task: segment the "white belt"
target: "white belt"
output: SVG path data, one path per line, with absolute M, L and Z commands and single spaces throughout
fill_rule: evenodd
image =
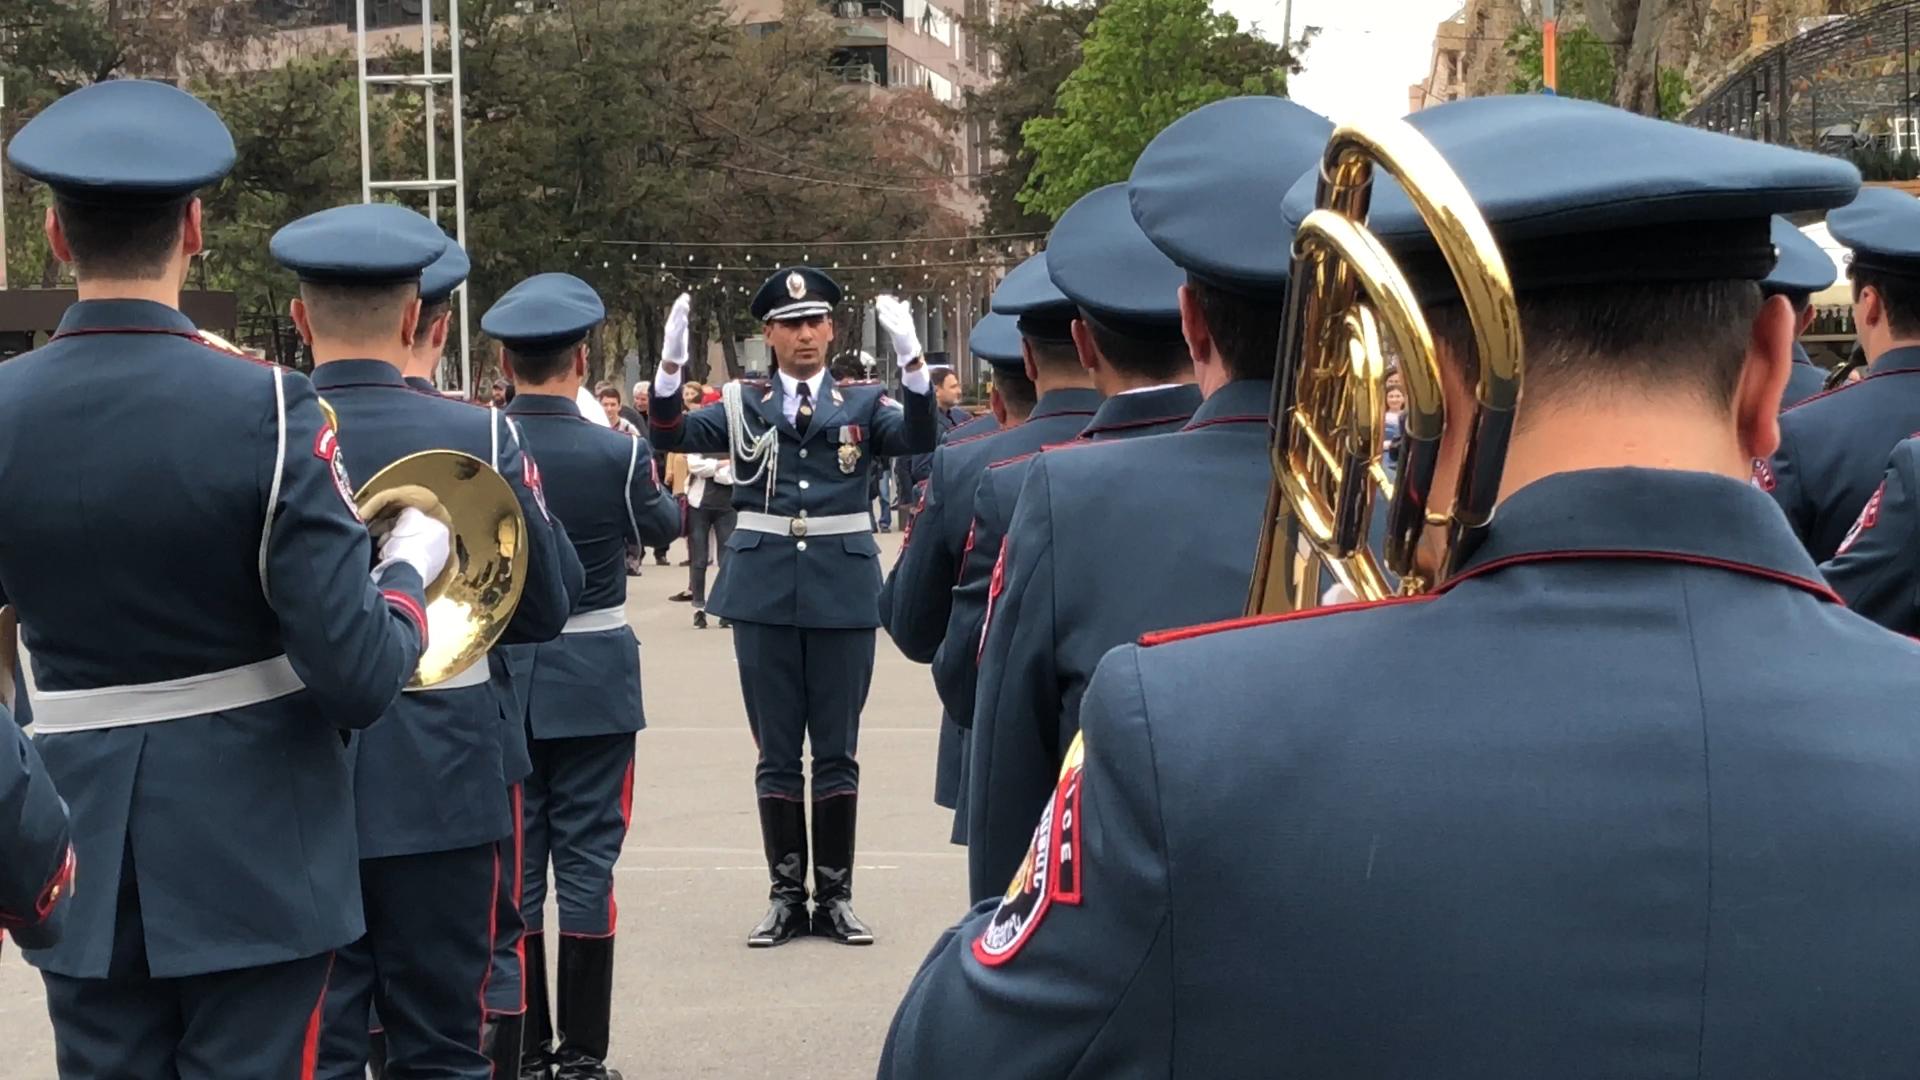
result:
M 562 630 L 562 634 L 579 634 L 609 631 L 624 628 L 628 626 L 623 605 L 585 612 L 569 617 Z
M 738 511 L 736 528 L 757 532 L 797 537 L 841 535 L 867 532 L 872 529 L 872 521 L 868 512 L 808 517 L 793 517 L 748 511 Z
M 36 734 L 52 734 L 145 725 L 246 707 L 292 694 L 306 688 L 284 654 L 231 669 L 152 683 L 62 691 L 42 691 L 27 681 Z
M 447 679 L 427 687 L 406 687 L 404 693 L 420 693 L 471 687 L 487 684 L 491 678 L 491 672 L 487 659 L 483 656 L 467 668 Z

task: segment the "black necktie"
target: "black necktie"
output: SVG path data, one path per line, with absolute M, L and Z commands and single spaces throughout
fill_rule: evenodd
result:
M 807 434 L 814 411 L 809 384 L 805 382 L 800 382 L 797 387 L 798 404 L 796 408 L 795 427 L 798 433 L 803 436 Z

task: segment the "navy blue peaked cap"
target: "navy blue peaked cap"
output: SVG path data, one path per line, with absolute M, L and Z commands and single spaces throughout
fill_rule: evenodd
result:
M 419 280 L 423 272 L 452 244 L 444 232 L 429 219 L 406 207 L 388 203 L 368 203 L 336 207 L 305 216 L 279 229 L 270 240 L 270 250 L 275 259 L 296 273 L 304 281 L 320 283 L 375 284 Z
M 969 335 L 969 349 L 976 356 L 986 361 L 997 370 L 1024 372 L 1024 358 L 1020 336 L 1015 319 L 1011 316 L 994 313 L 989 313 L 975 322 Z
M 1153 244 L 1198 280 L 1244 295 L 1268 297 L 1284 292 L 1289 273 L 1293 228 L 1281 213 L 1280 199 L 1299 175 L 1316 169 L 1333 125 L 1327 119 L 1288 100 L 1272 97 L 1239 97 L 1210 103 L 1176 120 L 1150 142 L 1136 162 L 1127 185 L 1133 217 Z
M 606 318 L 605 306 L 595 290 L 582 279 L 566 273 L 550 272 L 531 276 L 510 289 L 482 315 L 481 330 L 513 349 L 544 353 L 571 346 L 582 340 Z
M 1048 253 L 1043 251 L 1025 260 L 1006 275 L 992 293 L 991 310 L 995 313 L 1016 317 L 1021 335 L 1044 341 L 1061 342 L 1071 341 L 1071 323 L 1078 313 L 1077 307 L 1052 281 L 1048 267 Z
M 826 273 L 809 266 L 797 266 L 777 270 L 765 281 L 753 297 L 750 307 L 751 315 L 764 322 L 807 318 L 830 313 L 840 301 L 842 294 L 841 286 Z
M 232 168 L 236 155 L 232 137 L 218 116 L 196 97 L 167 84 L 141 80 L 117 80 L 87 86 L 52 103 L 21 128 L 8 147 L 7 158 L 21 173 L 50 185 L 60 197 L 79 203 L 107 205 L 160 205 L 184 200 L 197 190 L 219 182 Z
M 1785 218 L 1776 215 L 1771 222 L 1771 240 L 1777 252 L 1776 264 L 1761 284 L 1767 294 L 1809 294 L 1823 290 L 1832 285 L 1838 273 L 1832 258 L 1804 233 Z
M 1445 157 L 1489 223 L 1517 289 L 1629 282 L 1764 279 L 1775 264 L 1770 221 L 1775 214 L 1842 206 L 1853 199 L 1861 183 L 1855 166 L 1839 159 L 1651 119 L 1606 105 L 1547 95 L 1520 95 L 1460 100 L 1413 114 L 1408 120 Z M 1422 297 L 1439 298 L 1453 293 L 1452 279 L 1427 229 L 1397 183 L 1377 170 L 1368 226 L 1390 247 Z M 1285 198 L 1286 218 L 1295 227 L 1313 207 L 1317 175 L 1299 180 Z
M 1891 188 L 1870 187 L 1861 189 L 1854 201 L 1828 214 L 1827 225 L 1833 237 L 1853 250 L 1852 266 L 1909 276 L 1920 276 L 1920 199 Z
M 1187 275 L 1152 243 L 1132 218 L 1126 183 L 1115 183 L 1094 190 L 1075 202 L 1058 221 L 1048 238 L 1046 267 L 1053 284 L 1080 308 L 1082 315 L 1118 333 L 1140 340 L 1166 341 L 1180 338 L 1178 292 Z
M 421 272 L 420 297 L 424 303 L 441 303 L 449 300 L 454 290 L 467 279 L 471 271 L 471 262 L 464 250 L 457 242 L 449 242 L 439 257 Z

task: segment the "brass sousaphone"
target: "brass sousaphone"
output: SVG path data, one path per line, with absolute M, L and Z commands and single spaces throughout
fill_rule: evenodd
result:
M 451 534 L 448 564 L 426 590 L 428 642 L 408 688 L 431 687 L 481 662 L 504 633 L 524 589 L 527 570 L 526 521 L 509 483 L 483 460 L 455 450 L 431 450 L 408 455 L 386 466 L 359 487 L 354 498 L 370 530 L 379 532 L 382 519 L 411 504 L 448 524 Z M 322 408 L 337 431 L 339 426 L 332 408 L 322 401 Z
M 1491 520 L 1521 387 L 1522 342 L 1513 288 L 1489 227 L 1448 163 L 1410 124 L 1399 122 L 1335 129 L 1322 160 L 1314 207 L 1297 230 L 1270 417 L 1273 478 L 1247 613 L 1293 612 L 1319 606 L 1322 568 L 1361 601 L 1429 591 L 1449 576 Z M 1456 491 L 1449 507 L 1429 506 L 1446 414 L 1438 360 L 1430 331 L 1406 277 L 1367 225 L 1376 167 L 1395 177 L 1438 244 L 1466 306 L 1478 352 L 1478 382 Z M 1397 480 L 1385 466 L 1386 349 L 1398 358 L 1407 400 Z M 1387 533 L 1382 558 L 1367 546 L 1376 496 L 1386 499 Z M 1442 530 L 1441 548 L 1424 571 L 1414 557 L 1429 526 Z

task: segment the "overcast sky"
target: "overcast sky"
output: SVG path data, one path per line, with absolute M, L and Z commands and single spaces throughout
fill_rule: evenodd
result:
M 1305 71 L 1291 80 L 1291 98 L 1338 121 L 1380 114 L 1399 116 L 1407 112 L 1407 85 L 1424 79 L 1430 59 L 1434 26 L 1462 6 L 1462 0 L 1293 0 L 1292 27 L 1296 36 L 1308 25 L 1322 28 L 1305 53 Z M 1255 23 L 1267 37 L 1280 38 L 1286 0 L 1215 0 L 1216 9 L 1233 14 L 1243 25 Z

